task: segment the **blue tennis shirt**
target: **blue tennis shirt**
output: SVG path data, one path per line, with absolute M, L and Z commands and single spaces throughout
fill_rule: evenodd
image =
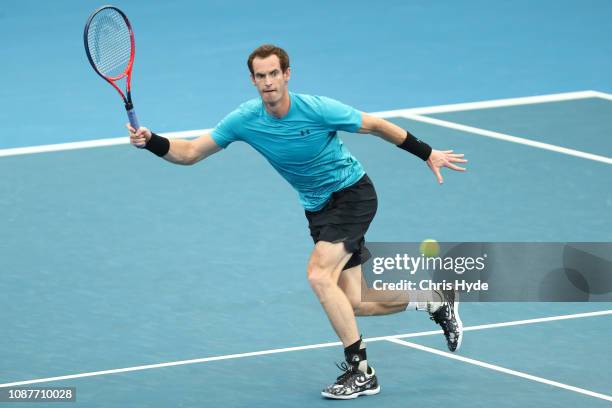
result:
M 235 141 L 244 141 L 264 156 L 268 161 L 293 187 L 297 191 L 302 205 L 306 210 L 315 211 L 323 207 L 333 193 L 357 182 L 365 173 L 360 163 L 350 154 L 337 135 L 337 131 L 356 132 L 360 129 L 362 120 L 360 111 L 330 98 L 290 93 L 291 106 L 287 114 L 280 119 L 268 114 L 260 97 L 244 103 L 228 115 L 216 126 L 211 135 L 216 144 L 223 148 Z

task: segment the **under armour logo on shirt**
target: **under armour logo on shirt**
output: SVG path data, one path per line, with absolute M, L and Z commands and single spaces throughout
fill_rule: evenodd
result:
M 301 136 L 309 135 L 310 134 L 310 130 L 301 130 L 300 132 Z

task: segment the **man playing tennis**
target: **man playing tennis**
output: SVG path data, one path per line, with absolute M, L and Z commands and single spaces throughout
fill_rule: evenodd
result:
M 339 367 L 345 371 L 335 382 L 321 392 L 324 397 L 347 400 L 362 395 L 377 394 L 380 390 L 374 369 L 368 365 L 365 344 L 360 338 L 355 315 L 379 315 L 399 312 L 408 309 L 408 302 L 361 302 L 361 265 L 371 257 L 363 238 L 377 210 L 377 197 L 373 185 L 359 162 L 350 154 L 337 135 L 337 131 L 373 134 L 421 158 L 442 184 L 441 168 L 446 167 L 458 171 L 466 170 L 453 163 L 466 163 L 462 154 L 435 150 L 403 129 L 385 120 L 363 113 L 332 99 L 288 92 L 288 84 L 291 74 L 288 55 L 284 50 L 272 45 L 263 45 L 252 52 L 248 59 L 250 78 L 260 97 L 244 103 L 224 118 L 211 133 L 192 140 L 168 140 L 143 127 L 136 130 L 128 124 L 131 143 L 176 164 L 194 164 L 238 141 L 246 142 L 266 158 L 275 169 L 296 189 L 308 220 L 310 232 L 315 244 L 307 266 L 307 278 L 344 347 L 346 362 Z M 454 352 L 461 345 L 462 325 L 453 293 L 435 292 L 437 297 L 416 306 L 429 312 L 431 318 L 442 327 L 449 349 Z

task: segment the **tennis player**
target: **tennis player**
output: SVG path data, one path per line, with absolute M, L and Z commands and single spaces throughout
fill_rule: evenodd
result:
M 445 167 L 458 171 L 466 171 L 454 163 L 466 163 L 463 154 L 436 150 L 395 124 L 359 111 L 333 99 L 289 92 L 288 88 L 291 72 L 288 54 L 275 45 L 262 45 L 253 51 L 247 60 L 251 81 L 259 93 L 259 98 L 245 102 L 223 119 L 211 133 L 192 140 L 166 139 L 141 126 L 137 131 L 127 124 L 132 145 L 146 149 L 172 163 L 192 165 L 238 141 L 246 142 L 266 158 L 270 163 L 297 191 L 307 219 L 314 246 L 307 265 L 307 278 L 344 347 L 345 362 L 338 367 L 345 371 L 335 382 L 322 391 L 324 398 L 349 399 L 378 393 L 380 389 L 374 369 L 368 365 L 365 344 L 361 339 L 355 316 L 391 314 L 408 309 L 410 298 L 400 302 L 361 302 L 361 266 L 371 255 L 365 245 L 365 234 L 377 211 L 377 196 L 372 182 L 359 162 L 350 153 L 337 135 L 338 131 L 373 134 L 423 160 L 440 183 L 444 182 L 440 170 Z M 458 350 L 462 339 L 462 326 L 454 293 L 436 292 L 438 296 L 415 306 L 428 312 L 432 320 L 441 326 L 450 351 Z

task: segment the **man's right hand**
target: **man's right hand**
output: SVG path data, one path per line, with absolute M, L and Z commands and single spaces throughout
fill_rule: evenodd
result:
M 129 131 L 130 143 L 136 147 L 140 148 L 144 148 L 151 138 L 152 132 L 147 128 L 141 127 L 137 130 L 132 127 L 128 122 L 126 125 Z

